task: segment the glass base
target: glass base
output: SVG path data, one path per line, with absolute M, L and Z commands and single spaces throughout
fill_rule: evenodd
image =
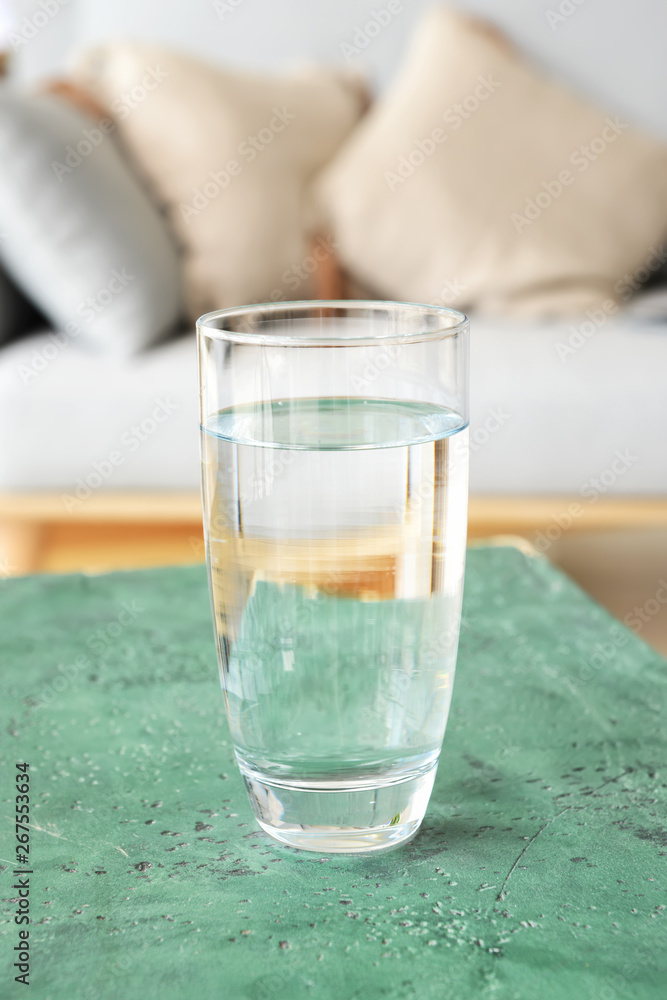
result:
M 294 848 L 322 853 L 366 854 L 398 847 L 414 837 L 423 819 L 433 786 L 437 765 L 437 756 L 423 768 L 400 776 L 392 775 L 380 782 L 377 776 L 357 780 L 297 781 L 268 776 L 239 761 L 252 807 L 261 828 L 277 840 Z

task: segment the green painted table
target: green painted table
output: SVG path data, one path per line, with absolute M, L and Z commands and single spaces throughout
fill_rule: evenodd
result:
M 256 828 L 232 754 L 218 685 L 204 568 L 194 567 L 88 577 L 35 577 L 5 582 L 0 586 L 4 835 L 2 996 L 58 1000 L 214 998 L 218 1000 L 397 998 L 520 1000 L 645 1000 L 667 996 L 665 751 L 663 725 L 667 671 L 665 663 L 546 563 L 509 548 L 479 548 L 469 552 L 459 673 L 440 769 L 425 823 L 417 840 L 399 851 L 366 859 L 304 854 L 277 845 Z M 30 991 L 13 979 L 20 891 L 13 888 L 15 763 L 30 763 L 31 806 L 29 900 Z

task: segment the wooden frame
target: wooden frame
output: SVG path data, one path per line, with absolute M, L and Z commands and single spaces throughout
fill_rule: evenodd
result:
M 104 571 L 111 569 L 198 562 L 204 559 L 200 499 L 198 493 L 100 493 L 89 498 L 69 514 L 60 497 L 49 494 L 0 495 L 0 576 L 19 575 L 33 572 Z M 667 527 L 667 500 L 652 498 L 601 499 L 596 504 L 582 503 L 579 497 L 472 497 L 470 503 L 469 540 L 501 535 L 520 536 L 540 548 L 541 537 L 553 541 L 565 534 Z
M 667 528 L 667 498 L 632 498 L 628 497 L 599 499 L 595 504 L 584 502 L 578 496 L 524 497 L 501 496 L 477 497 L 470 498 L 469 517 L 469 538 L 475 538 L 499 534 L 516 534 L 533 541 L 542 532 L 550 541 L 554 535 L 654 528 Z

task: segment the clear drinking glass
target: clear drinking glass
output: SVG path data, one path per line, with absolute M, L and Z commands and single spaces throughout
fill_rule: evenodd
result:
M 202 317 L 197 325 L 200 372 L 204 519 L 210 587 L 221 677 L 232 739 L 256 818 L 266 832 L 291 846 L 321 852 L 368 852 L 397 845 L 414 836 L 423 818 L 432 788 L 449 708 L 458 642 L 467 522 L 468 320 L 451 309 L 388 302 L 320 301 L 267 304 L 219 311 Z

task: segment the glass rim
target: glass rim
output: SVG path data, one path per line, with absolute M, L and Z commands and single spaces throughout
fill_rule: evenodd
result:
M 314 347 L 341 348 L 357 346 L 371 346 L 376 343 L 393 344 L 417 343 L 454 338 L 469 331 L 469 319 L 465 314 L 450 307 L 390 300 L 327 299 L 318 300 L 273 301 L 242 306 L 235 306 L 209 312 L 201 316 L 196 322 L 198 336 L 239 344 L 274 347 Z M 336 309 L 362 312 L 371 310 L 388 312 L 397 315 L 401 313 L 447 318 L 449 322 L 434 329 L 400 333 L 390 332 L 370 335 L 364 334 L 341 337 L 303 336 L 287 334 L 227 330 L 213 324 L 222 320 L 262 314 L 269 320 L 275 314 L 313 310 L 317 309 Z

